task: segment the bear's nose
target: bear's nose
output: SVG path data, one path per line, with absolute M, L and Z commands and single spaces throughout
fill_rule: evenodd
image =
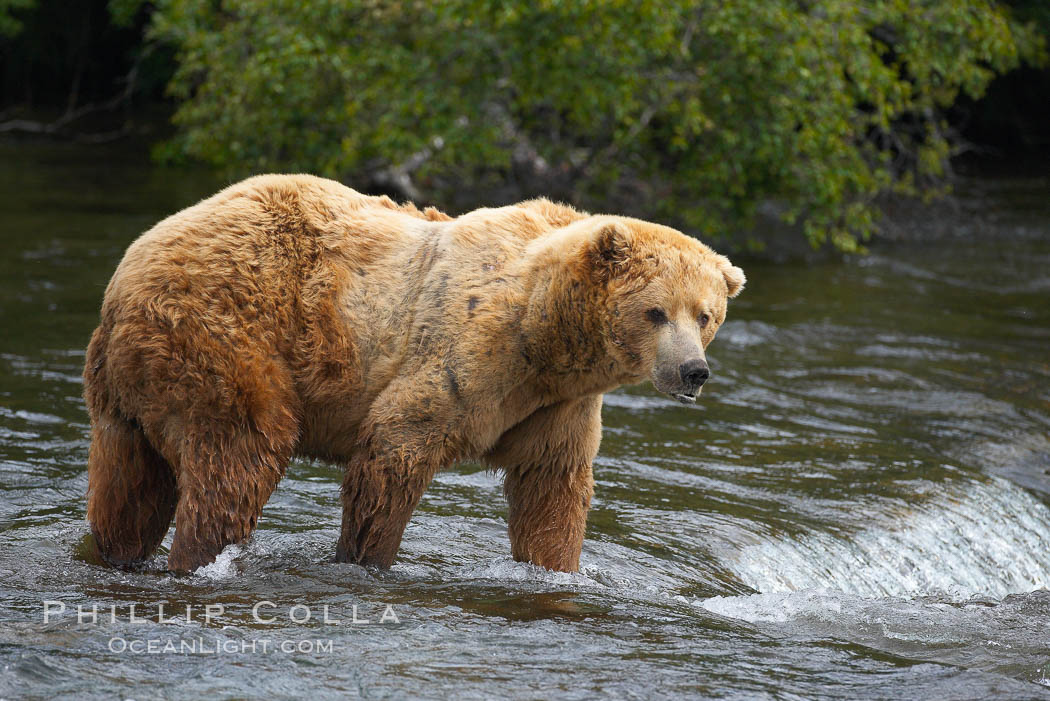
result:
M 680 366 L 679 371 L 683 382 L 690 388 L 698 388 L 704 384 L 710 375 L 709 368 L 705 360 L 697 358 L 686 362 Z

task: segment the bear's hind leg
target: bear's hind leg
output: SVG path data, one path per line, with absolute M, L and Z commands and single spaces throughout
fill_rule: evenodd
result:
M 283 475 L 292 451 L 292 440 L 279 441 L 280 447 L 274 447 L 271 441 L 259 433 L 234 434 L 222 439 L 211 431 L 200 431 L 201 439 L 186 435 L 178 471 L 178 502 L 175 512 L 176 531 L 169 556 L 168 569 L 177 572 L 189 572 L 212 562 L 226 546 L 243 542 L 252 534 L 265 505 Z
M 88 463 L 89 481 L 87 515 L 99 554 L 106 563 L 119 567 L 135 565 L 146 559 L 155 551 L 169 528 L 176 504 L 176 489 L 175 478 L 170 466 L 152 447 L 139 427 L 125 419 L 104 414 L 94 421 Z

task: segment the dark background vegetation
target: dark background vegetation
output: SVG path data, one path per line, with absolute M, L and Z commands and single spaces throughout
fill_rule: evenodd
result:
M 79 0 L 0 0 L 0 130 L 13 138 L 54 138 L 84 141 L 147 140 L 159 161 L 204 161 L 233 178 L 270 170 L 302 170 L 335 177 L 355 187 L 459 210 L 544 194 L 595 210 L 624 212 L 668 221 L 692 233 L 738 246 L 758 243 L 762 217 L 779 219 L 811 243 L 852 250 L 878 230 L 887 198 L 932 196 L 944 192 L 955 168 L 977 170 L 1022 162 L 1038 168 L 1050 153 L 1050 76 L 1044 42 L 1050 31 L 1050 4 L 1037 0 L 844 1 L 743 0 L 739 2 L 360 2 L 257 0 Z

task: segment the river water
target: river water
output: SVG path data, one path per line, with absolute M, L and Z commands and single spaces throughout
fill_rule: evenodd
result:
M 820 263 L 746 263 L 749 282 L 710 351 L 713 377 L 697 407 L 682 407 L 643 385 L 607 395 L 596 491 L 579 575 L 550 573 L 510 559 L 500 481 L 474 465 L 439 474 L 409 526 L 395 567 L 383 573 L 332 562 L 339 526 L 338 467 L 297 461 L 271 500 L 253 540 L 188 578 L 163 573 L 165 550 L 141 573 L 101 568 L 84 555 L 87 424 L 79 372 L 105 284 L 128 242 L 152 223 L 222 185 L 200 172 L 156 169 L 140 155 L 100 147 L 0 144 L 0 698 L 323 698 L 626 698 L 695 697 L 759 699 L 1050 698 L 1050 179 L 1031 178 L 966 181 L 951 225 L 916 222 L 915 242 L 877 246 L 868 257 Z

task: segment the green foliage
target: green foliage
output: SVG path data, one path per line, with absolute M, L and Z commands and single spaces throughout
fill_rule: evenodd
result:
M 987 0 L 564 0 L 356 2 L 333 0 L 162 0 L 154 13 L 151 36 L 177 47 L 178 68 L 169 90 L 181 102 L 175 117 L 180 133 L 166 148 L 167 155 L 198 157 L 236 173 L 298 169 L 340 178 L 352 184 L 398 175 L 405 192 L 466 206 L 543 191 L 597 209 L 637 212 L 671 221 L 707 237 L 724 237 L 751 224 L 757 204 L 773 201 L 788 221 L 798 221 L 813 246 L 829 241 L 841 250 L 854 250 L 877 226 L 875 198 L 886 192 L 929 193 L 939 180 L 951 145 L 941 113 L 961 94 L 979 98 L 993 75 L 1045 56 L 1037 31 L 1012 19 L 1007 9 Z M 110 0 L 136 9 L 142 0 Z
M 1016 18 L 1021 21 L 1034 23 L 1037 29 L 1045 36 L 1050 34 L 1050 4 L 1045 0 L 1005 0 L 1005 4 L 1011 8 Z
M 131 27 L 134 23 L 136 17 L 139 13 L 147 4 L 147 0 L 109 0 L 107 6 L 111 21 L 115 26 L 123 28 Z
M 19 17 L 12 13 L 27 12 L 36 6 L 36 0 L 0 0 L 0 37 L 11 37 L 16 35 L 23 29 L 23 23 Z

